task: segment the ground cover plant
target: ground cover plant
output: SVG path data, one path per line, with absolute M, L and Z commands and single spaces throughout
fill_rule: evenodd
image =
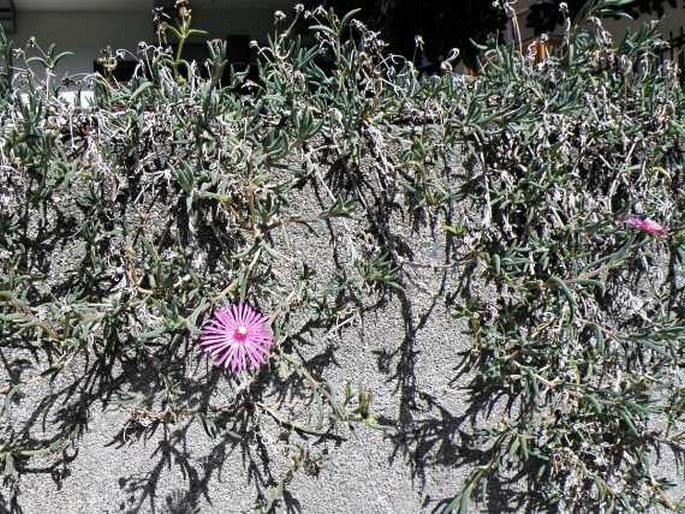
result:
M 90 419 L 103 409 L 123 409 L 129 416 L 113 439 L 119 445 L 138 444 L 162 430 L 165 441 L 159 466 L 181 466 L 189 478 L 188 511 L 201 497 L 229 451 L 239 451 L 255 491 L 255 511 L 302 510 L 289 486 L 297 472 L 317 476 L 326 458 L 304 439 L 336 444 L 368 431 L 381 430 L 416 473 L 447 462 L 468 472 L 448 498 L 435 499 L 426 509 L 467 512 L 471 509 L 636 512 L 658 507 L 677 513 L 684 506 L 670 486 L 681 484 L 685 411 L 683 262 L 685 255 L 682 182 L 683 101 L 677 68 L 660 59 L 662 44 L 653 26 L 615 43 L 596 18 L 566 30 L 557 48 L 542 52 L 495 44 L 483 49 L 478 77 L 455 74 L 456 51 L 443 63 L 441 75 L 422 76 L 410 60 L 387 54 L 381 36 L 354 19 L 323 10 L 276 13 L 276 29 L 266 46 L 258 47 L 258 76 L 235 69 L 225 81 L 227 47 L 211 40 L 207 63 L 187 63 L 164 46 L 163 35 L 182 41 L 192 36 L 190 4 L 179 1 L 178 21 L 160 21 L 160 46 L 140 44 L 136 75 L 125 84 L 112 78 L 118 55 L 105 58 L 105 76 L 55 77 L 54 70 L 64 55 L 31 41 L 23 48 L 2 40 L 0 175 L 0 335 L 4 402 L 0 446 L 6 511 L 21 511 L 21 479 L 28 471 L 66 480 Z M 390 342 L 393 352 L 379 355 L 378 368 L 397 387 L 397 416 L 375 415 L 374 392 L 362 383 L 333 388 L 324 377 L 338 359 L 331 338 L 395 301 L 401 305 L 407 337 Z M 452 366 L 451 387 L 462 391 L 468 403 L 464 411 L 446 412 L 416 386 L 417 327 L 411 313 L 421 274 L 435 277 L 439 286 L 427 293 L 450 313 L 450 322 L 461 329 L 469 347 Z M 206 323 L 246 338 L 248 323 L 232 320 L 247 303 L 264 345 L 245 366 L 214 367 L 201 348 L 216 343 Z M 216 459 L 201 478 L 180 453 L 190 428 L 202 425 Z M 261 433 L 266 422 L 276 422 L 289 442 L 289 469 L 276 475 Z M 307 235 L 301 251 L 321 240 L 332 249 L 322 262 L 293 257 L 289 247 L 298 229 Z M 139 493 L 132 512 L 153 499 L 158 472 L 130 486 Z M 441 243 L 431 251 L 415 235 L 426 229 Z M 94 90 L 92 102 L 59 94 L 65 90 Z

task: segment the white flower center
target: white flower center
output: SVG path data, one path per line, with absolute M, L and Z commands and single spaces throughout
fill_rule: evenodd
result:
M 247 333 L 247 328 L 244 326 L 239 326 L 236 331 L 238 335 L 245 336 Z

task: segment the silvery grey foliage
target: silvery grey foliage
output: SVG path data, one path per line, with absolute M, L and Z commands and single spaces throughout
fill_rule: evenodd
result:
M 297 8 L 293 18 L 277 15 L 278 29 L 259 53 L 259 77 L 235 69 L 224 83 L 228 48 L 220 41 L 209 42 L 210 60 L 189 64 L 163 46 L 140 45 L 135 77 L 123 85 L 113 78 L 118 55 L 107 56 L 105 75 L 60 79 L 53 74 L 62 55 L 33 43 L 22 49 L 2 41 L 0 177 L 0 330 L 5 400 L 0 455 L 6 481 L 15 483 L 33 457 L 49 458 L 54 473 L 65 473 L 92 409 L 113 404 L 131 413 L 119 440 L 145 438 L 162 426 L 181 439 L 190 424 L 201 423 L 218 444 L 241 447 L 247 463 L 264 457 L 258 428 L 264 419 L 276 420 L 285 430 L 338 440 L 358 423 L 383 431 L 421 460 L 433 432 L 374 417 L 371 392 L 362 386 L 334 392 L 321 376 L 334 359 L 327 348 L 316 365 L 301 349 L 394 296 L 405 300 L 412 275 L 411 243 L 391 230 L 397 218 L 425 225 L 439 220 L 445 244 L 431 252 L 434 268 L 453 277 L 438 295 L 459 321 L 465 319 L 472 346 L 461 365 L 474 379 L 454 376 L 455 387 L 468 387 L 473 401 L 468 413 L 454 413 L 459 425 L 442 431 L 459 450 L 458 463 L 473 472 L 438 509 L 468 511 L 470 502 L 512 487 L 507 503 L 520 509 L 643 511 L 657 504 L 677 512 L 678 504 L 654 463 L 667 452 L 681 459 L 685 404 L 681 372 L 684 340 L 683 293 L 682 96 L 676 68 L 659 60 L 660 42 L 650 27 L 615 45 L 599 24 L 573 34 L 546 53 L 522 54 L 515 48 L 493 46 L 484 51 L 479 76 L 421 76 L 412 63 L 386 53 L 383 38 L 349 16 Z M 246 299 L 271 316 L 277 342 L 269 367 L 243 380 L 209 368 L 195 348 L 202 323 L 219 305 Z M 345 258 L 326 273 L 285 255 L 282 239 L 291 226 L 327 226 Z M 292 470 L 278 480 L 247 465 L 256 483 L 256 508 L 267 512 L 284 502 L 295 471 L 316 474 L 321 462 L 304 447 L 294 452 Z M 11 414 L 29 386 L 53 384 L 27 421 Z M 653 237 L 625 219 L 650 219 L 664 227 L 664 237 Z M 180 39 L 193 36 L 188 10 L 173 34 Z M 93 89 L 94 103 L 61 92 Z M 45 435 L 37 430 L 41 417 L 52 427 Z

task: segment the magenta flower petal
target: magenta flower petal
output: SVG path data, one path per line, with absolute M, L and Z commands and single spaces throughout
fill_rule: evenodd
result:
M 667 229 L 660 224 L 652 220 L 640 218 L 633 216 L 621 220 L 626 225 L 644 232 L 653 237 L 660 238 L 667 236 Z
M 202 349 L 215 360 L 215 365 L 230 368 L 233 373 L 247 370 L 248 362 L 251 368 L 255 370 L 267 362 L 267 355 L 273 342 L 273 336 L 268 323 L 268 318 L 244 302 L 224 307 L 215 312 L 214 316 L 206 323 L 199 343 Z

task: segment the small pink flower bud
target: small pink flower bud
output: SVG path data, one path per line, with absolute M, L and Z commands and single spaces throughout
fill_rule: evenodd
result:
M 667 235 L 667 229 L 660 224 L 652 220 L 644 218 L 639 218 L 635 216 L 631 216 L 622 220 L 623 223 L 628 226 L 644 232 L 653 237 L 662 238 Z

